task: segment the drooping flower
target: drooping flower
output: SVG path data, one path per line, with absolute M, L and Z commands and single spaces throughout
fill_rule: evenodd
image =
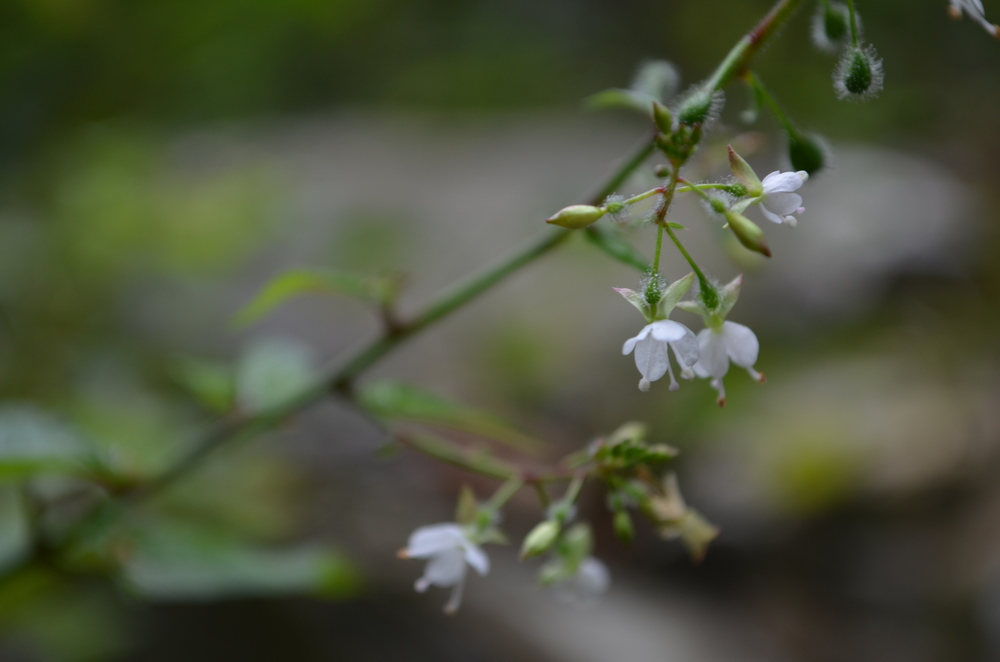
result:
M 793 192 L 799 189 L 808 178 L 808 174 L 805 170 L 796 172 L 785 172 L 775 171 L 766 176 L 762 182 L 763 192 L 760 199 L 761 211 L 768 220 L 780 224 L 784 223 L 792 227 L 796 226 L 797 220 L 793 214 L 801 214 L 804 210 L 801 196 Z
M 719 405 L 724 405 L 726 396 L 722 379 L 728 372 L 730 361 L 747 370 L 751 377 L 760 382 L 765 381 L 764 375 L 753 368 L 759 353 L 759 343 L 753 331 L 746 326 L 725 320 L 719 327 L 703 329 L 698 335 L 700 353 L 698 362 L 694 365 L 694 371 L 699 377 L 711 379 L 711 384 L 718 392 Z
M 557 599 L 565 603 L 583 607 L 594 605 L 608 589 L 610 585 L 610 574 L 605 564 L 593 556 L 586 556 L 579 564 L 575 573 L 557 581 L 552 585 Z
M 949 0 L 949 13 L 956 19 L 960 19 L 964 12 L 986 29 L 988 33 L 1000 39 L 1000 26 L 990 23 L 985 16 L 985 10 L 981 0 Z
M 680 387 L 674 376 L 669 359 L 668 347 L 673 350 L 676 359 L 681 368 L 681 375 L 690 380 L 694 375 L 692 368 L 698 361 L 699 351 L 698 342 L 692 331 L 685 326 L 671 320 L 663 319 L 646 325 L 636 336 L 627 340 L 623 345 L 622 354 L 626 355 L 634 351 L 636 365 L 642 377 L 639 383 L 640 390 L 648 391 L 652 382 L 658 380 L 668 373 L 670 378 L 670 390 L 675 390 Z
M 400 558 L 429 559 L 424 573 L 415 583 L 415 589 L 419 592 L 425 592 L 429 586 L 453 587 L 451 596 L 444 608 L 445 613 L 452 614 L 457 610 L 461 602 L 466 577 L 467 565 L 475 569 L 480 575 L 485 576 L 489 570 L 489 560 L 486 554 L 469 536 L 465 527 L 455 523 L 442 523 L 418 528 L 411 534 L 406 548 L 399 552 Z

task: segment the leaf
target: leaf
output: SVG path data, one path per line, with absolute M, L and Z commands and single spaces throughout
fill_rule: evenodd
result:
M 666 224 L 670 227 L 674 229 L 687 230 L 686 226 L 682 225 L 682 224 L 671 221 L 667 221 Z
M 223 413 L 229 410 L 233 403 L 235 386 L 232 368 L 227 364 L 188 357 L 183 357 L 175 360 L 170 369 L 171 374 L 175 381 L 187 390 L 206 408 L 217 413 Z
M 621 235 L 613 230 L 596 226 L 590 226 L 585 231 L 586 238 L 614 259 L 635 268 L 641 272 L 646 273 L 649 269 L 649 263 L 634 247 L 621 237 Z
M 315 269 L 302 269 L 289 271 L 279 275 L 264 286 L 254 299 L 235 315 L 234 321 L 237 325 L 244 326 L 258 320 L 280 304 L 293 297 L 314 293 L 342 295 L 373 303 L 385 303 L 393 299 L 398 291 L 399 277 L 395 275 L 372 277 Z
M 316 383 L 317 378 L 312 353 L 302 344 L 288 340 L 268 339 L 251 345 L 240 360 L 236 372 L 236 393 L 239 404 L 250 412 L 259 412 L 285 405 Z
M 541 442 L 514 429 L 501 419 L 490 414 L 455 404 L 411 385 L 388 380 L 367 383 L 358 393 L 358 400 L 362 407 L 379 418 L 433 425 L 474 434 L 490 439 L 525 452 L 535 452 L 539 450 Z
M 7 477 L 16 478 L 42 472 L 58 471 L 63 472 L 80 472 L 93 456 L 89 442 L 67 425 L 54 416 L 32 405 L 26 404 L 5 404 L 0 407 L 0 478 Z
M 161 522 L 154 529 L 143 532 L 134 540 L 134 544 L 123 565 L 123 578 L 128 586 L 143 597 L 172 600 L 215 600 L 237 596 L 263 596 L 309 594 L 331 597 L 343 597 L 354 593 L 358 584 L 358 573 L 343 555 L 333 550 L 315 545 L 309 545 L 285 549 L 270 549 L 253 546 L 240 540 L 188 525 Z

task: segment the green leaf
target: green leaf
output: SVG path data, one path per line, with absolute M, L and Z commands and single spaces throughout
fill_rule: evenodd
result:
M 586 238 L 611 257 L 644 273 L 649 270 L 649 263 L 633 246 L 623 239 L 619 233 L 613 230 L 597 226 L 590 226 L 585 231 Z
M 237 325 L 244 326 L 258 320 L 280 304 L 293 297 L 314 293 L 342 295 L 373 303 L 385 303 L 392 300 L 398 291 L 399 277 L 394 275 L 370 277 L 318 269 L 303 269 L 289 271 L 279 275 L 267 284 L 250 303 L 237 313 L 235 320 Z
M 287 340 L 269 339 L 251 345 L 239 362 L 236 372 L 236 393 L 240 405 L 250 412 L 264 411 L 287 404 L 316 383 L 317 377 L 312 354 L 303 344 Z
M 455 404 L 411 385 L 388 380 L 367 383 L 358 393 L 358 402 L 373 415 L 383 419 L 428 424 L 479 435 L 525 452 L 536 452 L 541 446 L 541 442 L 514 429 L 504 421 L 490 414 Z
M 686 226 L 682 225 L 682 224 L 671 221 L 667 221 L 666 224 L 670 227 L 674 229 L 687 230 Z
M 184 357 L 175 360 L 169 371 L 175 381 L 187 390 L 206 408 L 217 413 L 224 413 L 232 407 L 234 396 L 234 377 L 232 367 L 226 364 L 188 357 Z
M 636 94 L 664 103 L 678 91 L 680 83 L 680 77 L 676 69 L 671 63 L 661 60 L 650 60 L 642 64 L 637 72 L 630 89 Z
M 343 597 L 354 593 L 358 584 L 358 573 L 343 555 L 331 549 L 313 545 L 284 549 L 265 549 L 203 529 L 185 525 L 159 522 L 156 528 L 142 533 L 135 539 L 133 551 L 123 564 L 123 578 L 131 589 L 146 598 L 176 600 L 214 600 L 238 596 L 263 596 L 309 594 L 331 597 Z
M 26 404 L 8 404 L 0 406 L 0 478 L 17 478 L 43 472 L 77 472 L 83 469 L 87 461 L 93 459 L 92 449 L 89 443 L 74 430 L 54 416 L 34 406 Z

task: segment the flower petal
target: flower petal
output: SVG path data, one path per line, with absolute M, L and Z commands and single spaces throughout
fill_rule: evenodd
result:
M 624 343 L 622 353 L 626 355 L 632 352 L 638 342 L 646 338 L 652 330 L 652 324 L 648 324 L 634 337 L 629 339 Z
M 700 356 L 700 346 L 697 338 L 691 330 L 684 326 L 685 335 L 680 339 L 670 343 L 676 358 L 682 369 L 690 368 L 698 363 Z
M 766 196 L 776 193 L 795 191 L 801 187 L 805 180 L 802 175 L 796 172 L 783 172 L 775 171 L 766 176 L 762 183 L 764 194 Z
M 444 587 L 454 586 L 463 580 L 466 570 L 464 553 L 456 548 L 436 555 L 429 560 L 422 578 L 422 582 Z
M 410 558 L 427 558 L 451 549 L 458 549 L 466 538 L 460 525 L 452 523 L 444 523 L 417 528 L 410 536 L 407 547 L 404 551 L 405 555 Z
M 796 212 L 802 205 L 802 197 L 794 193 L 777 193 L 766 196 L 762 202 L 768 209 L 781 216 L 785 216 Z
M 745 326 L 734 322 L 727 321 L 723 323 L 722 335 L 725 341 L 726 351 L 733 362 L 742 367 L 749 368 L 753 366 L 757 360 L 759 352 L 759 342 L 752 330 Z
M 649 325 L 652 329 L 652 336 L 657 340 L 665 342 L 670 342 L 678 340 L 691 333 L 689 329 L 682 324 L 669 320 L 660 320 Z
M 786 221 L 783 217 L 778 215 L 771 211 L 762 203 L 760 206 L 761 211 L 766 218 L 771 221 L 778 224 L 782 224 Z
M 482 576 L 488 574 L 490 566 L 488 557 L 484 551 L 476 544 L 469 542 L 464 547 L 464 557 L 466 562 Z
M 658 380 L 666 373 L 668 366 L 667 344 L 651 338 L 645 338 L 635 346 L 635 360 L 637 368 L 644 379 L 650 382 Z
M 704 329 L 699 333 L 698 338 L 700 349 L 700 355 L 699 360 L 694 369 L 698 376 L 703 377 L 721 378 L 728 372 L 729 360 L 723 335 L 710 329 Z

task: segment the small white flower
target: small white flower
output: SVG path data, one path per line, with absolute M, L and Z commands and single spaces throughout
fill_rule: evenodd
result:
M 583 607 L 594 605 L 608 589 L 610 585 L 610 574 L 604 563 L 589 555 L 581 561 L 576 573 L 554 584 L 553 589 L 558 600 L 565 603 Z
M 718 404 L 725 405 L 725 390 L 721 379 L 728 373 L 730 361 L 747 370 L 751 377 L 760 382 L 764 381 L 764 375 L 753 368 L 759 353 L 759 342 L 752 330 L 742 324 L 726 321 L 717 330 L 708 328 L 701 331 L 698 335 L 700 350 L 699 362 L 694 366 L 694 371 L 699 377 L 711 379 L 711 384 L 719 393 Z
M 987 32 L 995 37 L 1000 38 L 1000 26 L 990 23 L 985 16 L 985 10 L 981 0 L 949 0 L 949 11 L 952 16 L 957 19 L 961 18 L 963 11 L 987 30 Z
M 760 199 L 761 210 L 767 219 L 779 224 L 785 223 L 792 227 L 796 226 L 797 220 L 793 214 L 800 214 L 805 210 L 802 206 L 802 197 L 793 192 L 799 189 L 808 178 L 807 171 L 789 172 L 774 171 L 765 177 L 762 182 L 763 192 Z
M 424 592 L 429 586 L 454 587 L 450 598 L 443 610 L 449 614 L 454 613 L 460 605 L 466 577 L 466 564 L 474 568 L 480 575 L 485 576 L 489 570 L 489 559 L 479 546 L 470 539 L 464 527 L 455 523 L 442 523 L 418 528 L 410 536 L 407 547 L 399 552 L 399 557 L 404 558 L 429 559 L 423 575 L 415 583 L 415 589 L 419 592 Z
M 647 325 L 634 337 L 629 339 L 624 343 L 622 352 L 625 356 L 634 350 L 636 365 L 642 377 L 639 383 L 640 390 L 648 391 L 651 383 L 669 374 L 671 391 L 680 387 L 675 378 L 669 361 L 668 346 L 673 349 L 675 357 L 681 368 L 682 376 L 688 379 L 693 378 L 692 368 L 698 360 L 699 350 L 697 340 L 692 331 L 682 324 L 669 320 L 660 320 Z

